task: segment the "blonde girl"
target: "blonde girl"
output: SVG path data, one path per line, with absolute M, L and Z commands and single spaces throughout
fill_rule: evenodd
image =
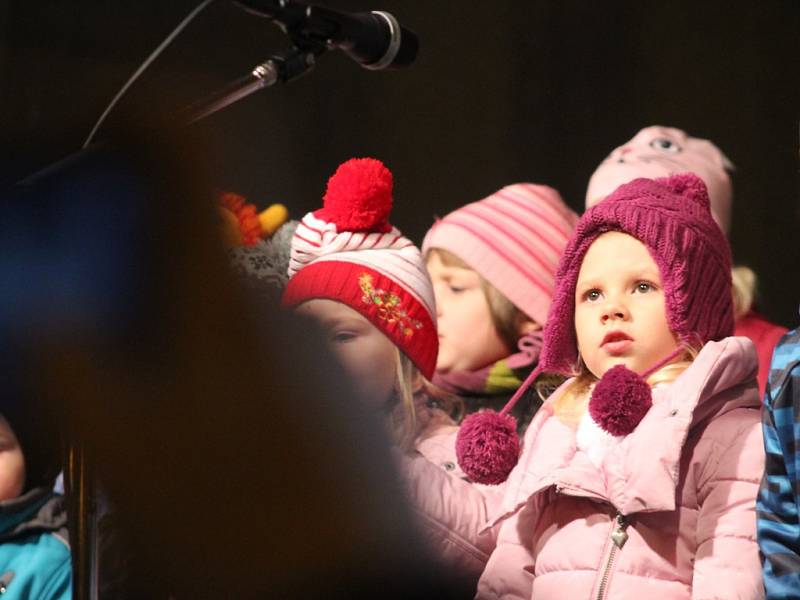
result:
M 755 532 L 755 499 L 764 464 L 754 346 L 749 339 L 734 336 L 728 242 L 711 217 L 706 187 L 696 175 L 686 173 L 658 180 L 638 179 L 620 187 L 582 217 L 563 255 L 538 367 L 528 379 L 549 371 L 574 375 L 545 402 L 526 431 L 520 454 L 505 407 L 501 414 L 471 415 L 462 425 L 457 447 L 461 465 L 473 480 L 498 484 L 499 502 L 491 507 L 484 496 L 470 492 L 466 483 L 453 492 L 440 477 L 429 493 L 416 487 L 418 503 L 432 512 L 430 521 L 447 524 L 456 539 L 478 544 L 482 532 L 495 532 L 495 542 L 477 586 L 478 598 L 535 598 L 541 600 L 568 598 L 627 599 L 764 598 Z M 424 463 L 408 463 L 409 478 L 430 481 L 433 476 Z M 471 532 L 465 522 L 479 522 Z M 427 496 L 441 499 L 436 506 Z
M 412 450 L 417 441 L 440 426 L 453 423 L 449 415 L 458 416 L 458 404 L 448 395 L 436 392 L 427 381 L 433 376 L 438 349 L 433 292 L 418 250 L 410 240 L 388 222 L 392 204 L 392 175 L 380 161 L 368 157 L 344 162 L 329 180 L 322 208 L 306 215 L 299 223 L 292 237 L 288 282 L 282 296 L 283 305 L 311 318 L 321 326 L 330 346 L 355 384 L 363 401 L 373 410 L 384 412 L 393 438 L 403 449 Z

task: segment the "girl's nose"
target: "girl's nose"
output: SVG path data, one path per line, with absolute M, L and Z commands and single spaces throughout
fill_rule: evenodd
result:
M 627 320 L 629 316 L 629 313 L 626 306 L 621 302 L 608 302 L 604 307 L 601 316 L 601 321 L 604 323 L 610 320 Z

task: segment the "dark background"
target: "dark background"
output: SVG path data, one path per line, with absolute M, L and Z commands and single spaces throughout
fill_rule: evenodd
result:
M 262 91 L 202 123 L 203 134 L 212 140 L 213 180 L 221 188 L 239 191 L 262 208 L 276 201 L 287 204 L 295 218 L 318 206 L 327 177 L 348 157 L 372 155 L 383 160 L 395 173 L 395 223 L 418 243 L 434 218 L 512 182 L 526 180 L 555 186 L 575 210 L 581 210 L 587 179 L 603 157 L 646 124 L 672 125 L 714 141 L 736 164 L 732 242 L 736 261 L 751 266 L 761 277 L 761 311 L 786 326 L 797 325 L 800 290 L 798 239 L 798 126 L 800 119 L 800 2 L 586 2 L 582 0 L 514 1 L 328 0 L 323 5 L 345 11 L 388 10 L 420 37 L 420 54 L 413 68 L 392 72 L 366 72 L 341 53 L 328 53 L 311 73 L 291 84 Z M 183 0 L 126 2 L 0 0 L 0 183 L 9 183 L 77 150 L 106 105 L 141 62 L 197 3 Z M 286 37 L 274 26 L 220 0 L 200 14 L 131 90 L 107 123 L 112 127 L 136 111 L 169 112 L 246 73 L 270 53 L 286 47 Z

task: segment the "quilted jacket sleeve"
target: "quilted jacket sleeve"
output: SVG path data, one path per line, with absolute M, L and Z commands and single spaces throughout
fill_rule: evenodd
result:
M 505 520 L 500 522 L 496 549 L 492 554 L 482 577 L 478 584 L 477 598 L 481 600 L 530 600 L 532 596 L 534 561 L 531 548 L 535 516 L 540 509 L 535 499 L 531 499 L 515 513 Z
M 719 599 L 760 599 L 764 597 L 760 560 L 756 538 L 756 521 L 755 502 L 764 465 L 764 455 L 759 412 L 754 409 L 737 409 L 718 419 L 708 427 L 703 436 L 707 454 L 703 476 L 698 480 L 698 495 L 699 509 L 697 531 L 697 547 L 693 576 L 693 600 Z
M 463 479 L 452 476 L 421 456 L 411 458 L 403 456 L 401 460 L 401 471 L 404 475 L 411 502 L 418 516 L 420 527 L 431 545 L 433 552 L 444 562 L 445 566 L 476 584 L 484 569 L 489 556 L 495 548 L 498 526 L 484 530 L 491 514 L 500 501 L 502 490 L 475 485 Z

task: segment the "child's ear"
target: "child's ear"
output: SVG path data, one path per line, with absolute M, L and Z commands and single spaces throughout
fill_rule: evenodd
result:
M 521 336 L 524 336 L 542 329 L 542 326 L 528 317 L 524 315 L 520 315 L 520 320 L 517 327 L 518 334 Z

